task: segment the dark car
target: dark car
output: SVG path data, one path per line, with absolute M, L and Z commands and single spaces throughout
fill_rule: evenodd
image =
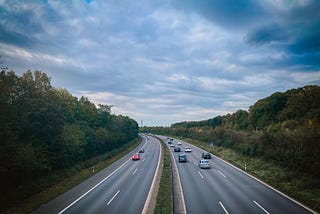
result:
M 145 149 L 144 151 L 144 148 L 140 148 L 139 153 L 144 153 Z
M 186 154 L 182 153 L 183 154 L 179 154 L 178 158 L 179 162 L 187 162 L 187 159 Z
M 181 148 L 179 147 L 175 147 L 174 150 L 174 152 L 181 152 Z
M 205 152 L 203 153 L 202 154 L 202 158 L 205 159 L 211 159 L 211 156 L 209 152 Z

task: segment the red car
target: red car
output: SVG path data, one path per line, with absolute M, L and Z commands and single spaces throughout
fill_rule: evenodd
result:
M 133 155 L 132 159 L 133 161 L 138 160 L 140 160 L 140 154 L 136 153 L 138 154 Z

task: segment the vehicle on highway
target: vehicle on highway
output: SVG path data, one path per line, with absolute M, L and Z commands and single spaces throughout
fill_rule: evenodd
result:
M 201 159 L 203 160 L 199 160 L 198 165 L 201 169 L 207 169 L 211 168 L 211 166 L 208 160 Z
M 133 155 L 132 158 L 133 161 L 140 160 L 140 155 L 141 154 L 137 153 Z
M 186 147 L 185 150 L 185 152 L 192 152 L 191 148 L 190 147 Z
M 177 145 L 181 145 L 181 142 L 177 142 Z
M 139 149 L 139 153 L 144 153 L 145 151 L 143 147 Z
M 175 145 L 174 144 L 170 144 L 170 147 L 175 147 Z
M 205 159 L 211 159 L 211 154 L 208 152 L 203 152 L 202 154 L 202 158 Z
M 172 142 L 170 141 L 168 141 L 168 144 L 172 144 Z
M 179 147 L 175 147 L 174 150 L 174 152 L 181 152 L 181 148 Z
M 179 154 L 178 159 L 179 162 L 187 162 L 187 159 L 186 154 L 182 153 L 183 154 Z

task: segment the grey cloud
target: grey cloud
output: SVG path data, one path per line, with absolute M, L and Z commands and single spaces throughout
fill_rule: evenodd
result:
M 1 17 L 0 22 L 0 55 L 8 56 L 8 67 L 14 70 L 19 69 L 20 73 L 28 69 L 39 69 L 51 75 L 54 86 L 66 88 L 77 96 L 85 95 L 97 103 L 105 103 L 115 105 L 117 113 L 131 116 L 138 121 L 142 119 L 149 125 L 168 125 L 176 121 L 205 119 L 237 110 L 239 108 L 247 108 L 259 98 L 263 98 L 278 90 L 283 90 L 309 83 L 319 84 L 319 18 L 314 16 L 311 8 L 306 12 L 297 6 L 276 10 L 258 1 L 216 0 L 201 1 L 189 0 L 182 1 L 172 0 L 138 1 L 124 0 L 98 1 L 94 0 L 82 1 L 32 1 L 9 1 L 0 2 Z M 11 3 L 21 2 L 26 6 L 14 9 L 10 7 Z M 30 8 L 36 8 L 38 12 L 22 12 Z M 243 39 L 247 31 L 246 40 Z
M 27 35 L 12 31 L 11 31 L 7 29 L 3 26 L 0 26 L 0 42 L 8 44 L 11 44 L 16 45 L 22 47 L 28 48 L 32 48 L 34 44 L 35 42 L 36 44 L 36 40 L 31 37 L 30 37 Z
M 7 7 L 0 7 L 0 11 L 1 25 L 6 27 L 8 28 L 9 27 L 21 33 L 31 33 L 29 34 L 37 33 L 41 32 L 43 29 L 41 25 L 38 21 L 37 18 L 37 14 L 35 14 L 39 11 L 34 11 L 32 7 L 27 8 L 14 1 L 12 1 L 10 5 L 7 5 Z M 30 31 L 25 31 L 27 29 Z
M 262 28 L 255 29 L 251 31 L 246 35 L 245 40 L 248 44 L 253 45 L 260 45 L 267 44 L 272 42 L 283 43 L 288 41 L 288 35 L 289 37 L 287 30 L 282 28 L 276 24 L 271 24 L 267 26 L 265 26 Z
M 224 28 L 230 29 L 240 29 L 247 26 L 257 22 L 263 19 L 267 14 L 263 7 L 259 5 L 258 1 L 250 0 L 241 1 L 235 0 L 208 0 L 204 1 L 188 0 L 181 1 L 177 0 L 173 0 L 173 5 L 180 9 L 185 10 L 192 11 L 197 13 L 214 23 Z
M 12 5 L 5 7 L 0 7 L 0 42 L 10 44 L 15 44 L 19 46 L 29 48 L 33 48 L 31 47 L 38 42 L 33 36 L 43 30 L 42 26 L 38 23 L 36 18 L 35 18 L 32 9 L 23 9 L 18 6 L 20 5 L 15 4 L 11 1 Z
M 316 69 L 319 68 L 320 40 L 320 1 L 316 0 L 306 1 L 305 4 L 297 4 L 289 8 L 274 11 L 274 18 L 268 24 L 264 24 L 258 28 L 249 30 L 249 31 L 245 38 L 246 44 L 258 46 L 261 45 L 266 45 L 273 49 L 285 52 L 287 55 L 287 60 L 282 61 L 282 64 L 289 63 L 290 60 L 292 64 L 304 64 L 312 69 Z
M 296 39 L 293 43 L 289 45 L 288 49 L 294 53 L 300 54 L 309 53 L 317 53 L 317 51 L 319 55 L 320 49 L 320 19 L 319 22 L 310 28 L 305 28 L 300 32 L 302 36 L 297 38 Z
M 298 4 L 292 7 L 287 11 L 282 14 L 283 18 L 285 18 L 288 23 L 292 24 L 296 24 L 300 25 L 301 24 L 309 26 L 308 25 L 310 22 L 312 26 L 313 23 L 319 23 L 320 17 L 320 12 L 319 14 L 320 6 L 320 2 L 317 0 L 310 0 L 302 3 L 303 4 Z

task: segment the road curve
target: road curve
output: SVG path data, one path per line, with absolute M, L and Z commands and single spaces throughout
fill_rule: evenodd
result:
M 32 213 L 36 214 L 40 213 L 141 213 L 143 209 L 149 193 L 153 179 L 155 175 L 160 155 L 161 146 L 157 139 L 150 137 L 143 137 L 142 144 L 125 156 L 98 173 L 87 180 L 71 189 L 48 203 L 43 205 Z M 141 154 L 141 159 L 138 161 L 132 161 L 131 156 L 138 151 L 138 150 L 142 145 L 146 151 Z
M 188 163 L 178 163 L 178 152 L 174 152 L 173 148 L 169 147 L 175 158 L 180 176 L 184 197 L 186 205 L 187 213 L 221 213 L 225 214 L 232 213 L 243 214 L 258 213 L 277 213 L 288 213 L 293 214 L 314 213 L 310 209 L 303 207 L 265 185 L 217 157 L 213 157 L 209 162 L 211 163 L 211 169 L 200 169 L 196 163 L 201 159 L 201 155 L 204 150 L 182 141 L 180 141 L 182 150 L 187 146 L 192 147 L 192 153 L 187 153 Z M 174 139 L 173 143 L 177 146 L 178 139 Z M 166 137 L 162 137 L 167 142 Z

